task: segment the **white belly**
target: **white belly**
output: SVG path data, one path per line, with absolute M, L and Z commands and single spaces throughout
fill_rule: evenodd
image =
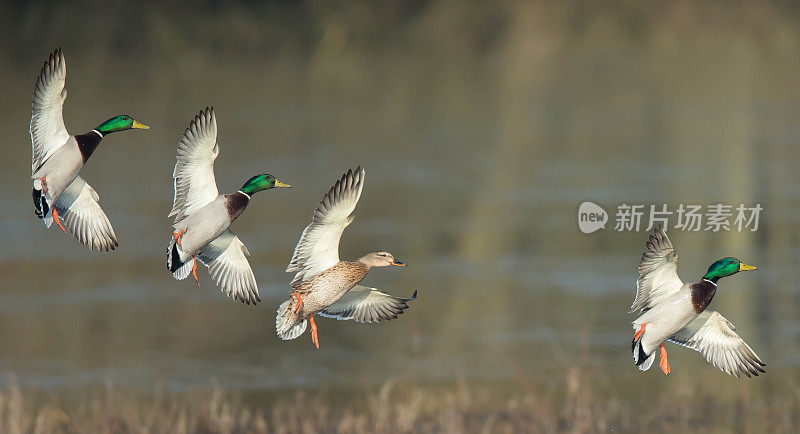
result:
M 61 147 L 49 158 L 44 163 L 32 176 L 32 179 L 46 178 L 47 186 L 47 195 L 52 202 L 59 196 L 70 183 L 72 183 L 83 167 L 83 161 L 77 147 L 77 143 L 72 139 Z
M 680 290 L 666 299 L 662 302 L 643 314 L 633 322 L 633 327 L 636 332 L 640 329 L 641 324 L 646 323 L 645 332 L 642 338 L 642 345 L 646 354 L 650 354 L 665 340 L 694 320 L 698 315 L 693 308 L 691 300 L 691 290 L 688 285 L 684 285 Z
M 230 222 L 227 211 L 224 205 L 225 198 L 220 196 L 204 207 L 174 225 L 174 232 L 186 229 L 181 238 L 181 244 L 178 250 L 181 260 L 185 260 L 199 253 L 200 250 L 224 232 L 230 226 Z

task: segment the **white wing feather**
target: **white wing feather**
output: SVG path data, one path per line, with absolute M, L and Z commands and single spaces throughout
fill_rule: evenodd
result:
M 766 371 L 762 368 L 766 365 L 743 339 L 735 333 L 733 324 L 716 311 L 706 310 L 685 327 L 674 334 L 668 339 L 673 342 L 700 352 L 712 365 L 733 376 L 740 377 L 742 373 L 748 377 L 760 375 Z
M 643 254 L 638 267 L 639 275 L 637 282 L 637 290 L 635 299 L 629 312 L 643 312 L 658 304 L 681 288 L 683 283 L 678 276 L 677 271 L 678 255 L 663 228 L 659 226 L 654 231 L 646 244 L 647 249 Z
M 356 285 L 338 300 L 323 310 L 319 312 L 320 316 L 342 320 L 354 320 L 361 323 L 368 323 L 386 321 L 397 318 L 408 307 L 407 302 L 415 299 L 417 295 L 416 290 L 411 298 L 406 299 L 390 295 L 378 289 L 360 285 Z
M 342 176 L 323 198 L 319 203 L 314 213 L 311 223 L 305 228 L 295 249 L 291 260 L 286 272 L 296 272 L 291 284 L 295 285 L 331 267 L 340 261 L 338 252 L 339 242 L 343 231 L 353 220 L 352 214 L 361 196 L 365 175 L 365 171 L 359 167 L 354 171 L 350 170 Z
M 179 140 L 174 171 L 174 200 L 173 207 L 168 217 L 175 216 L 175 222 L 179 221 L 211 202 L 219 196 L 214 173 L 214 162 L 219 152 L 219 147 L 216 142 L 217 128 L 215 113 L 213 107 L 200 112 L 192 121 Z
M 249 256 L 249 251 L 234 233 L 229 229 L 204 247 L 197 256 L 201 262 L 208 267 L 209 273 L 223 292 L 230 297 L 248 304 L 257 304 L 260 300 L 256 280 L 246 256 Z
M 92 249 L 109 251 L 115 249 L 118 245 L 117 238 L 109 221 L 99 204 L 99 196 L 94 189 L 78 175 L 73 181 L 58 197 L 54 205 L 65 226 L 75 237 L 78 241 Z
M 35 85 L 32 106 L 32 113 L 29 131 L 31 136 L 32 148 L 32 174 L 59 148 L 66 143 L 70 136 L 65 127 L 62 114 L 62 109 L 67 93 L 65 87 L 66 65 L 63 53 L 60 48 L 49 56 L 42 69 Z

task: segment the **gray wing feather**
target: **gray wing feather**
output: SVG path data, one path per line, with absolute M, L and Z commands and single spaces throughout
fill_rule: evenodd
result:
M 63 220 L 64 225 L 75 237 L 78 241 L 94 250 L 114 250 L 118 245 L 117 238 L 109 221 L 99 204 L 99 196 L 94 189 L 78 175 L 73 181 L 56 199 L 54 206 Z
M 192 121 L 179 140 L 176 157 L 176 163 L 173 174 L 174 182 L 174 198 L 173 207 L 168 217 L 175 216 L 175 222 L 179 221 L 211 202 L 219 196 L 214 173 L 214 162 L 219 153 L 219 147 L 217 143 L 217 124 L 214 110 L 212 106 L 198 113 Z
M 359 167 L 355 171 L 350 170 L 342 176 L 322 199 L 315 210 L 311 223 L 305 228 L 295 249 L 290 263 L 287 267 L 286 272 L 296 272 L 291 284 L 294 285 L 310 278 L 331 267 L 339 262 L 338 248 L 340 239 L 344 230 L 353 220 L 352 214 L 362 193 L 365 176 L 365 171 Z
M 204 247 L 197 256 L 201 262 L 208 267 L 209 273 L 223 292 L 228 296 L 247 304 L 257 304 L 260 300 L 256 280 L 247 258 L 249 253 L 246 247 L 232 231 L 229 229 Z
M 63 104 L 67 95 L 65 87 L 66 65 L 63 53 L 60 48 L 49 56 L 40 73 L 35 86 L 32 104 L 32 115 L 29 129 L 32 145 L 32 174 L 59 148 L 67 142 L 69 135 L 64 124 L 62 113 Z
M 417 297 L 416 290 L 411 298 L 403 298 L 390 295 L 380 290 L 360 285 L 356 285 L 336 302 L 319 312 L 320 316 L 342 320 L 352 320 L 362 323 L 369 323 L 385 321 L 395 319 L 409 307 L 407 303 Z
M 690 323 L 670 337 L 670 341 L 700 352 L 712 365 L 729 374 L 738 377 L 743 374 L 748 377 L 755 376 L 766 371 L 762 368 L 766 365 L 743 339 L 734 332 L 735 328 L 733 324 L 716 311 L 706 310 Z
M 677 274 L 677 267 L 678 255 L 663 228 L 659 226 L 654 231 L 646 244 L 646 250 L 643 254 L 638 267 L 639 276 L 637 280 L 637 287 L 636 296 L 629 312 L 639 312 L 648 310 L 679 290 L 684 285 Z

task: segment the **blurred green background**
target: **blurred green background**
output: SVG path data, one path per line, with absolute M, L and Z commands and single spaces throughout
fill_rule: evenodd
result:
M 214 387 L 260 400 L 285 391 L 377 387 L 389 380 L 425 386 L 463 383 L 501 393 L 568 389 L 572 367 L 625 407 L 651 389 L 705 385 L 714 401 L 744 394 L 797 401 L 800 325 L 797 159 L 800 155 L 800 8 L 787 2 L 486 2 L 435 0 L 430 1 L 346 2 L 4 2 L 0 19 L 0 125 L 5 134 L 0 174 L 0 383 L 63 397 L 111 385 L 134 395 L 161 390 L 178 393 Z M 670 232 L 681 258 L 679 273 L 684 280 L 697 280 L 712 261 L 731 254 L 760 270 L 724 280 L 711 307 L 721 311 L 769 365 L 767 376 L 745 381 L 726 376 L 693 352 L 669 345 L 673 374 L 641 373 L 633 366 L 629 349 L 636 268 L 648 234 L 607 230 L 585 236 L 577 228 L 577 206 L 588 199 L 612 211 L 618 204 L 742 203 L 764 207 L 757 233 Z M 292 190 L 261 193 L 232 227 L 248 247 L 263 303 L 250 307 L 225 299 L 204 271 L 199 289 L 190 280 L 175 282 L 164 267 L 172 198 L 171 175 L 178 137 L 195 113 L 209 104 L 217 108 L 221 152 L 215 167 L 220 191 L 234 191 L 251 175 L 266 171 L 295 186 Z M 418 290 L 419 297 L 399 320 L 374 326 L 320 319 L 321 350 L 314 350 L 309 335 L 284 343 L 274 335 L 274 308 L 286 297 L 290 276 L 282 271 L 318 200 L 345 170 L 365 166 L 367 179 L 355 222 L 342 236 L 341 257 L 354 259 L 371 250 L 386 249 L 409 264 L 408 269 L 375 269 L 364 283 L 404 297 Z M 70 133 L 84 133 L 112 115 L 126 113 L 151 126 L 151 131 L 116 134 L 105 140 L 81 174 L 98 191 L 121 244 L 113 254 L 91 252 L 56 229 L 45 230 L 34 215 L 30 197 L 28 128 L 32 90 L 42 62 L 58 46 L 65 50 L 68 74 L 64 119 Z

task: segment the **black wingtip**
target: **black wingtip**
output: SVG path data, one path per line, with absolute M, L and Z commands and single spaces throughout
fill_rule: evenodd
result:
M 411 301 L 416 299 L 417 297 L 417 291 L 416 289 L 411 298 L 407 299 L 407 301 Z

